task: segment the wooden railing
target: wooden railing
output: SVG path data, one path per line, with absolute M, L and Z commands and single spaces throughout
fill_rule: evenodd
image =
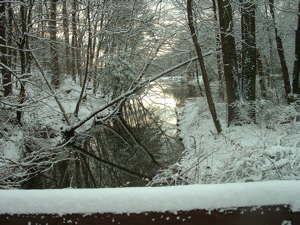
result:
M 70 224 L 87 225 L 91 224 L 104 225 L 114 225 L 118 224 L 133 225 L 167 224 L 174 225 L 182 224 L 189 225 L 300 225 L 300 181 L 269 181 L 267 182 L 228 184 L 196 185 L 165 187 L 124 188 L 84 189 L 42 190 L 0 190 L 0 225 L 49 225 Z
M 234 209 L 201 210 L 181 211 L 175 213 L 169 212 L 156 212 L 134 213 L 128 214 L 124 213 L 120 214 L 107 213 L 79 214 L 67 214 L 63 215 L 47 214 L 4 214 L 0 215 L 0 224 L 3 225 L 47 225 L 71 224 L 86 225 L 114 225 L 118 224 L 129 225 L 145 225 L 164 224 L 177 225 L 181 224 L 188 225 L 265 225 L 300 225 L 300 212 L 292 212 L 288 206 L 280 205 L 275 205 L 273 206 L 247 207 L 242 207 Z

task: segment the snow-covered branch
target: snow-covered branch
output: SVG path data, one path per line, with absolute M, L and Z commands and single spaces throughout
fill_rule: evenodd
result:
M 101 112 L 110 107 L 121 101 L 125 100 L 135 93 L 143 88 L 147 85 L 165 75 L 189 63 L 198 59 L 198 57 L 195 57 L 190 59 L 176 65 L 154 76 L 153 77 L 140 82 L 134 86 L 129 90 L 116 98 L 111 100 L 105 104 L 101 106 L 92 113 L 80 121 L 66 128 L 63 132 L 64 133 L 66 137 L 71 137 L 74 135 L 74 131 Z M 108 116 L 104 118 L 108 119 Z M 102 122 L 104 122 L 104 119 L 102 119 Z

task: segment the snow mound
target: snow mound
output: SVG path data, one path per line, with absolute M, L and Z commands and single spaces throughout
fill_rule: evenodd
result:
M 282 106 L 277 106 L 270 102 L 258 105 L 257 124 L 249 123 L 238 126 L 233 126 L 227 127 L 224 122 L 226 117 L 224 111 L 225 107 L 222 102 L 215 104 L 223 126 L 223 130 L 221 134 L 216 133 L 213 123 L 204 98 L 196 98 L 185 105 L 184 115 L 179 124 L 180 134 L 185 150 L 178 162 L 164 169 L 149 182 L 148 186 L 194 184 L 223 183 L 246 182 L 254 182 L 272 180 L 300 180 L 300 109 L 298 105 Z

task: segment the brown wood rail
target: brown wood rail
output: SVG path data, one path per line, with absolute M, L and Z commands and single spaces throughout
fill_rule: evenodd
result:
M 205 210 L 201 209 L 188 211 L 168 212 L 159 212 L 131 213 L 132 214 L 95 213 L 86 215 L 82 214 L 67 214 L 63 215 L 51 214 L 4 214 L 0 215 L 0 224 L 3 225 L 53 225 L 67 224 L 100 225 L 114 225 L 118 224 L 129 225 L 147 225 L 162 224 L 177 225 L 181 224 L 188 225 L 265 225 L 300 225 L 300 212 L 292 212 L 288 205 L 274 205 L 272 206 L 242 207 L 231 209 L 225 209 Z

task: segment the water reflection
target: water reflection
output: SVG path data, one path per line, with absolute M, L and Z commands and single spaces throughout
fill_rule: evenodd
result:
M 181 113 L 183 105 L 187 98 L 194 97 L 198 95 L 197 87 L 191 85 L 189 86 L 176 85 L 168 82 L 161 82 L 157 83 L 153 83 L 137 97 L 128 101 L 123 107 L 119 116 L 114 118 L 107 123 L 95 126 L 89 135 L 93 135 L 93 138 L 86 140 L 79 149 L 70 151 L 69 159 L 65 161 L 57 163 L 48 173 L 41 174 L 27 182 L 23 184 L 23 188 L 89 188 L 110 187 L 133 186 L 144 186 L 157 172 L 159 168 L 167 166 L 174 163 L 179 158 L 183 148 L 177 134 L 177 130 L 176 125 Z

